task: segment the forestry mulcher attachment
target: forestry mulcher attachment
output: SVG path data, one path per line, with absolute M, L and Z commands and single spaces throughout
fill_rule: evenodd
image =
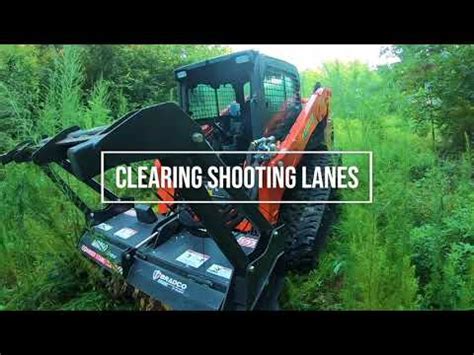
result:
M 286 154 L 281 151 L 327 151 L 333 141 L 329 115 L 330 91 L 317 84 L 309 100 L 301 100 L 299 76 L 295 66 L 253 51 L 244 51 L 181 67 L 174 72 L 178 85 L 179 105 L 169 102 L 151 106 L 131 112 L 107 126 L 86 130 L 71 126 L 53 137 L 36 142 L 24 142 L 8 153 L 1 155 L 2 164 L 13 162 L 32 162 L 39 166 L 84 213 L 87 221 L 87 228 L 77 245 L 82 254 L 108 272 L 121 276 L 129 286 L 170 309 L 181 310 L 232 310 L 275 309 L 283 276 L 287 270 L 304 273 L 312 268 L 327 224 L 325 220 L 330 204 L 281 203 L 277 201 L 325 201 L 329 199 L 331 189 L 261 189 L 229 188 L 211 191 L 205 188 L 159 189 L 156 194 L 162 202 L 156 209 L 147 204 L 120 202 L 126 200 L 100 184 L 97 179 L 101 175 L 101 156 L 104 172 L 115 167 L 152 159 L 157 165 L 180 166 L 220 167 L 242 165 L 326 166 L 332 164 L 328 154 Z M 52 168 L 54 163 L 99 193 L 108 201 L 101 210 L 92 210 Z M 124 152 L 128 154 L 107 154 L 103 158 L 104 152 Z M 206 203 L 218 200 L 225 203 Z

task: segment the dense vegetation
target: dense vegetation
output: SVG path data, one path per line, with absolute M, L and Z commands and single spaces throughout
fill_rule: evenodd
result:
M 474 309 L 474 195 L 471 145 L 474 135 L 474 46 L 394 46 L 388 49 L 398 55 L 401 62 L 372 70 L 362 63 L 326 63 L 321 69 L 302 72 L 303 92 L 308 97 L 315 82 L 319 81 L 333 89 L 332 108 L 338 148 L 350 150 L 373 150 L 375 162 L 375 203 L 370 205 L 345 205 L 339 208 L 339 219 L 333 228 L 317 269 L 307 276 L 290 275 L 282 298 L 284 307 L 292 309 Z M 172 70 L 177 66 L 226 52 L 223 46 L 0 46 L 0 152 L 27 137 L 37 138 L 73 124 L 90 127 L 109 122 L 133 108 L 176 98 Z M 133 309 L 135 305 L 112 299 L 103 284 L 101 275 L 74 249 L 84 224 L 82 216 L 34 165 L 0 166 L 0 309 Z M 78 183 L 74 186 L 96 202 L 95 196 Z
M 307 277 L 290 277 L 285 295 L 286 307 L 293 309 L 461 309 L 474 307 L 474 194 L 471 144 L 474 130 L 474 119 L 472 102 L 474 91 L 474 46 L 396 46 L 391 49 L 399 55 L 402 62 L 374 71 L 359 63 L 327 63 L 321 70 L 303 72 L 306 93 L 310 88 L 309 83 L 319 79 L 334 90 L 333 113 L 335 120 L 337 146 L 342 149 L 370 150 L 374 151 L 375 179 L 374 205 L 346 205 L 341 208 L 339 218 L 320 260 L 319 268 Z M 428 61 L 431 67 L 425 74 L 418 68 L 424 68 Z M 427 99 L 438 103 L 431 106 Z

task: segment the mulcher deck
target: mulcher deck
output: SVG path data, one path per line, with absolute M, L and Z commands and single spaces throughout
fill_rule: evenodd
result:
M 221 308 L 228 293 L 234 268 L 212 238 L 197 236 L 188 231 L 183 230 L 161 241 L 159 235 L 166 224 L 166 217 L 161 217 L 153 224 L 140 223 L 136 216 L 136 211 L 132 208 L 94 227 L 83 236 L 79 245 L 83 254 L 106 270 L 121 273 L 129 284 L 174 309 L 193 310 L 216 310 Z M 234 232 L 234 236 L 244 252 L 249 255 L 254 249 L 259 237 Z M 130 266 L 125 268 L 127 257 Z

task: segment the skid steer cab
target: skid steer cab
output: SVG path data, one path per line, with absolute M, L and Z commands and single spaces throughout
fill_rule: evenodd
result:
M 84 213 L 88 226 L 78 244 L 81 253 L 109 273 L 120 275 L 128 286 L 171 309 L 180 310 L 232 310 L 277 309 L 282 280 L 286 270 L 312 264 L 316 254 L 316 234 L 323 217 L 324 207 L 312 210 L 314 219 L 298 221 L 298 215 L 309 215 L 305 205 L 284 205 L 266 202 L 293 199 L 298 192 L 281 189 L 263 189 L 227 188 L 210 190 L 204 188 L 159 189 L 156 193 L 162 202 L 158 207 L 146 204 L 120 202 L 128 200 L 99 184 L 100 171 L 155 158 L 157 165 L 201 167 L 252 166 L 279 164 L 298 166 L 302 164 L 328 164 L 327 160 L 309 161 L 300 154 L 282 154 L 278 151 L 299 151 L 325 149 L 330 146 L 329 103 L 331 91 L 319 87 L 304 104 L 301 98 L 298 72 L 292 64 L 252 51 L 242 51 L 179 68 L 174 73 L 178 84 L 179 104 L 169 102 L 146 107 L 129 113 L 109 125 L 88 130 L 73 126 L 39 142 L 26 141 L 1 156 L 1 163 L 30 162 L 37 164 Z M 65 170 L 108 200 L 99 211 L 91 209 L 57 173 L 57 167 Z M 329 191 L 318 191 L 317 199 L 329 198 Z M 302 233 L 305 223 L 311 223 L 310 236 Z M 130 154 L 110 154 L 102 161 L 103 152 L 126 152 Z M 246 154 L 260 151 L 273 154 Z M 236 154 L 216 154 L 216 151 Z

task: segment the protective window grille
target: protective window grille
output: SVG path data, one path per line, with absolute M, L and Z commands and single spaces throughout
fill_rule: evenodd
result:
M 244 92 L 244 96 L 245 100 L 249 100 L 251 95 L 250 82 L 246 82 L 243 87 Z
M 297 95 L 297 91 L 295 87 L 295 81 L 288 76 L 285 76 L 285 83 L 286 99 L 291 101 L 291 103 L 293 103 L 298 99 Z
M 286 99 L 285 95 L 285 91 L 283 77 L 281 73 L 277 73 L 270 71 L 268 71 L 265 76 L 264 81 L 264 91 L 265 97 L 266 107 L 269 112 L 277 112 L 281 110 L 282 106 Z
M 299 89 L 297 86 L 297 80 L 289 74 L 284 74 L 270 69 L 268 69 L 264 78 L 264 88 L 265 100 L 268 113 L 273 113 L 280 112 L 285 110 L 285 102 L 288 104 L 293 104 L 299 102 L 299 97 L 298 93 Z
M 218 117 L 222 111 L 226 109 L 235 99 L 235 92 L 231 84 L 220 85 L 217 90 L 208 85 L 200 84 L 193 89 L 189 89 L 189 112 L 194 119 L 205 119 Z
M 218 101 L 219 111 L 220 112 L 226 109 L 230 104 L 236 100 L 236 97 L 235 92 L 231 84 L 224 84 L 226 85 L 221 85 L 217 90 Z

